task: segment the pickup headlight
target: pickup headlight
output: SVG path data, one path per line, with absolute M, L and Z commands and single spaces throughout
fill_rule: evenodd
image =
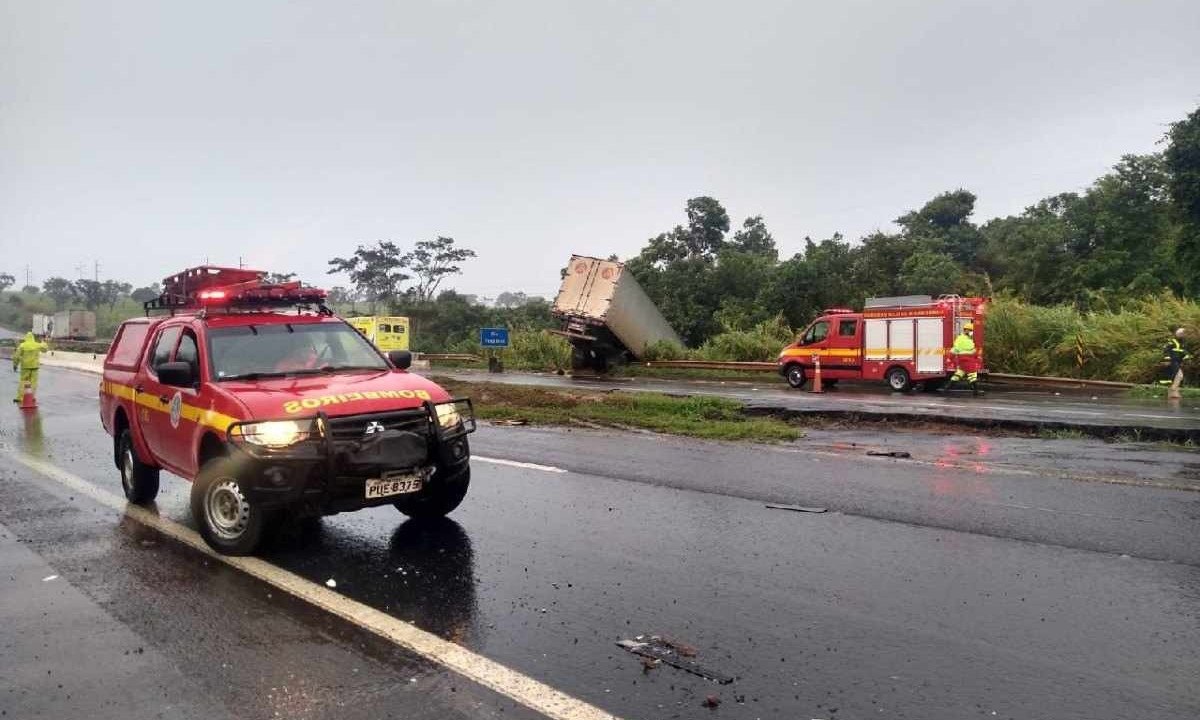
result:
M 440 432 L 444 434 L 455 434 L 459 432 L 472 432 L 475 428 L 473 409 L 469 400 L 452 400 L 452 401 L 436 404 L 434 407 Z
M 233 426 L 229 431 L 231 438 L 262 447 L 278 449 L 287 447 L 308 439 L 314 435 L 314 420 L 285 420 L 248 423 Z

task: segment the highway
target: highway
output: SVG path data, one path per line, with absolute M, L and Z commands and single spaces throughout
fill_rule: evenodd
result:
M 767 372 L 754 381 L 677 380 L 641 377 L 577 378 L 546 373 L 489 373 L 478 369 L 434 369 L 431 373 L 468 381 L 508 383 L 546 387 L 637 392 L 656 392 L 679 395 L 711 395 L 736 400 L 753 408 L 803 415 L 858 415 L 875 418 L 918 421 L 948 419 L 981 427 L 1046 428 L 1073 428 L 1104 434 L 1140 432 L 1147 435 L 1160 433 L 1171 438 L 1200 440 L 1200 401 L 1192 399 L 1169 403 L 1164 400 L 1130 398 L 1118 393 L 1003 389 L 974 397 L 966 389 L 935 392 L 892 393 L 880 383 L 841 383 L 822 394 L 790 389 L 780 376 Z
M 97 376 L 47 367 L 37 413 L 0 412 L 0 670 L 0 709 L 9 717 L 140 717 L 139 708 L 180 718 L 585 717 L 589 709 L 621 718 L 1196 718 L 1200 703 L 1200 454 L 1160 446 L 916 431 L 817 430 L 793 444 L 762 446 L 682 440 L 641 433 L 484 425 L 473 438 L 474 482 L 465 504 L 444 523 L 416 525 L 388 507 L 327 518 L 316 527 L 294 527 L 265 552 L 262 563 L 228 564 L 191 547 L 186 481 L 167 476 L 153 514 L 124 509 L 110 444 L 97 418 Z M 664 664 L 649 669 L 616 642 L 664 635 L 696 649 L 695 663 L 734 682 L 724 685 Z M 482 660 L 489 670 L 466 675 L 428 652 L 390 642 L 371 629 L 388 622 L 417 628 Z M 508 681 L 546 687 L 579 703 L 557 715 Z M 762 389 L 712 390 L 771 401 L 790 394 L 765 377 Z M 769 509 L 768 503 L 824 509 L 821 513 Z M 911 458 L 878 457 L 867 453 L 900 448 Z M 107 661 L 79 664 L 80 653 Z

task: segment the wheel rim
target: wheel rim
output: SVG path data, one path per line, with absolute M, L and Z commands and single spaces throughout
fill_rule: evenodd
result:
M 243 534 L 248 523 L 250 512 L 250 506 L 236 481 L 229 479 L 222 479 L 213 484 L 206 495 L 204 504 L 206 522 L 213 533 L 224 540 L 236 540 Z
M 793 367 L 789 372 L 789 381 L 794 385 L 799 385 L 803 383 L 803 372 L 801 369 Z
M 121 478 L 123 487 L 127 495 L 132 489 L 132 480 L 134 469 L 134 460 L 131 447 L 125 447 L 122 454 L 121 473 Z
M 894 390 L 902 390 L 906 384 L 906 379 L 902 372 L 893 372 L 891 375 L 891 385 Z

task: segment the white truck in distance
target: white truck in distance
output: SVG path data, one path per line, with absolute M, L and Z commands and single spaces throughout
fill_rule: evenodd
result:
M 631 359 L 639 359 L 647 346 L 663 340 L 682 345 L 680 338 L 622 263 L 585 256 L 572 255 L 551 312 L 561 323 L 560 329 L 552 331 L 567 338 L 573 347 L 572 366 L 574 370 L 590 369 L 603 374 L 610 365 L 624 363 Z

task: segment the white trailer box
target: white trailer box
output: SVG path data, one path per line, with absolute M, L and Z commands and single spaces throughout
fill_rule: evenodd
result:
M 577 349 L 577 360 L 580 352 L 590 355 L 590 364 L 600 370 L 627 352 L 634 359 L 640 358 L 647 346 L 663 340 L 682 345 L 680 338 L 622 263 L 584 256 L 572 255 L 551 312 L 564 323 L 558 333 L 567 337 Z
M 35 335 L 43 337 L 50 337 L 53 326 L 53 316 L 46 314 L 34 314 L 32 317 L 32 325 L 31 330 Z
M 95 340 L 96 335 L 96 318 L 94 312 L 83 310 L 68 310 L 55 312 L 51 337 L 57 339 Z

